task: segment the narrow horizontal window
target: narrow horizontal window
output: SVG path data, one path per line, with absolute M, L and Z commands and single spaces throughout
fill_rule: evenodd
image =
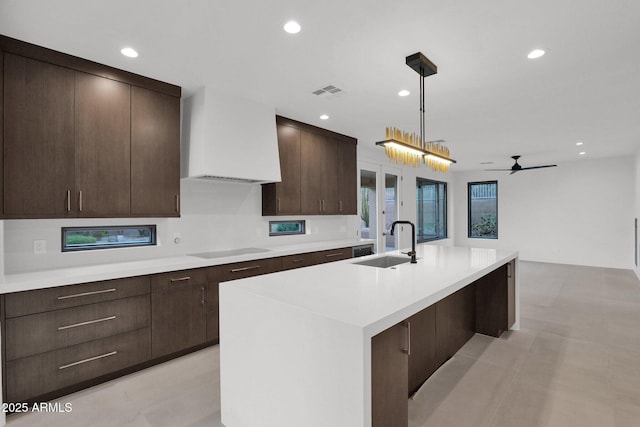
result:
M 93 227 L 62 227 L 62 252 L 129 247 L 146 246 L 151 246 L 156 245 L 156 225 L 137 225 L 133 226 L 115 226 Z
M 269 221 L 269 236 L 293 235 L 300 234 L 305 234 L 305 220 L 296 220 L 294 221 Z

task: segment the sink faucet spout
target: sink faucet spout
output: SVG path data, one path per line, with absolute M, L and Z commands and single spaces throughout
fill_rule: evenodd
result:
M 393 237 L 396 224 L 407 224 L 411 226 L 412 232 L 412 250 L 408 254 L 411 258 L 411 263 L 417 263 L 416 254 L 416 242 L 415 225 L 409 221 L 402 220 L 400 221 L 394 221 L 391 225 L 390 229 L 390 233 Z

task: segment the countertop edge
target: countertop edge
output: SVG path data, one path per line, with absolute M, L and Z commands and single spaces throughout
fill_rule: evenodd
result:
M 269 251 L 256 253 L 209 259 L 200 258 L 188 255 L 165 257 L 145 260 L 72 267 L 23 273 L 6 274 L 0 284 L 0 294 L 33 290 L 99 281 L 161 273 L 196 268 L 202 268 L 255 260 L 280 257 L 289 255 L 307 253 L 344 247 L 353 247 L 371 243 L 365 240 L 339 240 L 270 247 L 263 247 Z

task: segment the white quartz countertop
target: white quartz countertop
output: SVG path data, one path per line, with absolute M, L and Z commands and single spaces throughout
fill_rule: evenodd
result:
M 241 287 L 246 291 L 290 305 L 315 314 L 361 328 L 365 331 L 365 335 L 371 336 L 401 321 L 469 284 L 518 256 L 517 252 L 491 249 L 424 245 L 417 245 L 418 263 L 414 264 L 407 263 L 388 268 L 355 265 L 355 263 L 384 255 L 375 255 L 249 278 L 221 284 L 221 291 L 223 286 Z M 392 252 L 388 255 L 408 257 L 398 252 Z
M 261 251 L 228 256 L 217 256 L 213 258 L 204 258 L 191 255 L 158 258 L 146 260 L 83 266 L 16 274 L 6 274 L 0 284 L 0 293 L 7 293 L 104 280 L 175 271 L 179 270 L 212 266 L 268 258 L 360 245 L 373 243 L 369 240 L 338 240 L 281 246 L 253 248 Z M 245 248 L 240 248 L 236 252 L 243 252 Z M 215 255 L 225 255 L 219 253 Z

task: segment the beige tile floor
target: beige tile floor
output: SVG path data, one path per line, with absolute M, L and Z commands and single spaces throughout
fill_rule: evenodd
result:
M 632 271 L 525 262 L 520 262 L 521 300 L 521 330 L 505 334 L 500 340 L 477 334 L 449 361 L 429 379 L 409 404 L 410 427 L 574 427 L 640 427 L 640 283 Z M 46 414 L 34 413 L 8 417 L 8 427 L 35 426 L 105 426 L 220 427 L 219 374 L 219 350 L 216 346 L 123 378 L 63 398 L 58 401 L 72 403 L 73 411 L 65 414 Z

